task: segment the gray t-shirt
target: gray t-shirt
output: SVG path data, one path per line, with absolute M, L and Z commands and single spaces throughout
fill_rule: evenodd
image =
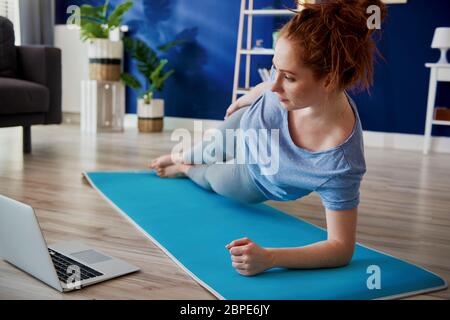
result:
M 275 150 L 278 154 L 278 170 L 269 174 L 261 173 L 261 163 L 247 163 L 250 175 L 258 188 L 269 200 L 284 201 L 294 200 L 305 196 L 315 191 L 319 194 L 325 207 L 332 210 L 348 210 L 358 206 L 360 194 L 360 183 L 366 170 L 361 122 L 354 101 L 345 93 L 354 112 L 356 120 L 352 133 L 342 144 L 324 151 L 312 152 L 297 146 L 292 140 L 288 127 L 288 112 L 281 104 L 276 94 L 267 89 L 248 109 L 241 118 L 240 127 L 243 130 L 253 129 L 257 131 L 261 129 L 279 129 L 278 134 L 279 141 L 278 150 L 271 149 L 267 153 L 269 157 Z M 251 151 L 259 143 L 250 136 L 243 140 L 243 147 L 248 157 L 251 157 Z M 267 133 L 267 141 L 275 135 Z

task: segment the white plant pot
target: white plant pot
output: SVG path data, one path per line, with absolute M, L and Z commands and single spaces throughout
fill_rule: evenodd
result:
M 138 117 L 141 118 L 148 119 L 163 118 L 164 116 L 164 100 L 162 99 L 152 99 L 150 104 L 145 104 L 144 99 L 139 99 L 138 102 Z
M 163 127 L 164 107 L 164 99 L 152 99 L 150 104 L 145 104 L 144 99 L 138 99 L 138 108 L 137 112 L 138 118 L 138 127 L 140 132 L 158 132 L 162 131 Z
M 123 59 L 123 41 L 112 41 L 108 39 L 102 39 L 98 38 L 96 39 L 92 39 L 89 41 L 88 52 L 88 58 L 115 59 Z

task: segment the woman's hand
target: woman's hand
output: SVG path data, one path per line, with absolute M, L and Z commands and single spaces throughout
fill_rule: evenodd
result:
M 240 104 L 240 100 L 238 99 L 228 107 L 226 111 L 226 115 L 225 115 L 224 119 L 226 119 L 233 113 L 242 107 Z
M 239 273 L 246 276 L 250 276 L 255 275 L 273 267 L 273 257 L 269 250 L 261 247 L 251 240 L 247 238 L 242 238 L 231 242 L 231 243 L 225 246 L 229 251 L 231 255 L 232 265 L 236 270 Z
M 226 119 L 233 113 L 239 109 L 244 107 L 249 106 L 265 91 L 270 89 L 272 85 L 270 80 L 259 84 L 250 90 L 249 92 L 242 96 L 229 106 L 226 112 L 224 119 Z

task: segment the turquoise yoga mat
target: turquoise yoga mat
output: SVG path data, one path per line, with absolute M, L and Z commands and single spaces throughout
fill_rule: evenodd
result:
M 198 282 L 220 299 L 261 299 L 265 300 L 286 299 L 360 299 L 396 298 L 447 288 L 446 282 L 438 276 L 412 264 L 374 250 L 358 245 L 351 263 L 347 267 L 338 268 L 307 270 L 272 269 L 256 276 L 248 277 L 238 274 L 232 267 L 229 253 L 224 246 L 230 241 L 247 236 L 263 247 L 291 247 L 302 246 L 326 239 L 326 232 L 318 227 L 264 204 L 250 205 L 239 203 L 201 188 L 188 179 L 183 178 L 167 179 L 159 178 L 154 172 L 90 172 L 85 174 L 91 185 L 101 193 L 106 199 Z

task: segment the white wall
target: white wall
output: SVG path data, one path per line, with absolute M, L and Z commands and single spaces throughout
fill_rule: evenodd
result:
M 80 41 L 80 30 L 76 29 L 70 29 L 65 25 L 55 25 L 55 46 L 62 50 L 62 112 L 68 112 L 79 113 L 80 109 L 81 101 L 80 97 L 81 93 L 81 80 L 86 80 L 89 78 L 88 73 L 88 65 L 87 44 Z

